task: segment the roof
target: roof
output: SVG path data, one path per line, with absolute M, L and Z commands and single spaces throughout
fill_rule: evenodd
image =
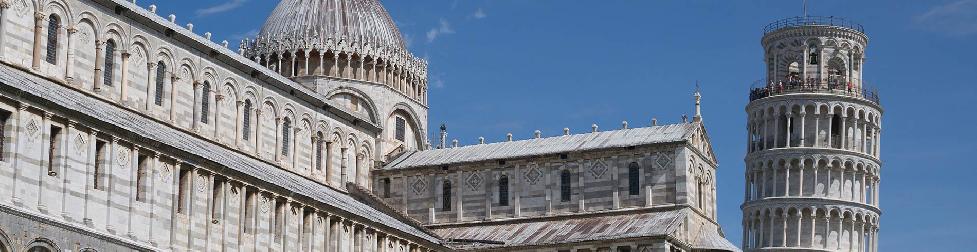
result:
M 447 225 L 442 227 L 432 226 L 433 231 L 446 239 L 466 242 L 455 247 L 462 249 L 510 249 L 516 247 L 523 249 L 531 247 L 594 241 L 638 238 L 676 236 L 688 216 L 696 214 L 690 209 L 685 207 L 670 210 L 647 212 L 621 211 L 615 213 L 576 217 L 543 218 L 518 221 L 486 222 L 468 225 Z M 725 251 L 740 251 L 717 232 L 702 232 L 702 244 L 706 246 L 700 249 L 717 249 Z M 700 250 L 699 243 L 694 243 L 695 248 Z
M 353 198 L 352 196 L 249 156 L 234 151 L 168 126 L 163 125 L 141 114 L 129 111 L 48 80 L 0 63 L 0 87 L 12 93 L 17 93 L 21 99 L 29 99 L 39 103 L 45 103 L 31 98 L 35 96 L 48 101 L 67 110 L 76 112 L 78 117 L 87 119 L 96 124 L 104 123 L 123 131 L 131 132 L 133 136 L 143 137 L 148 139 L 226 167 L 225 169 L 232 170 L 282 188 L 293 194 L 309 198 L 350 214 L 361 217 L 365 223 L 373 222 L 373 226 L 386 226 L 435 244 L 441 244 L 441 240 L 422 227 L 409 224 Z
M 461 147 L 416 151 L 404 154 L 385 166 L 384 169 L 401 169 L 493 160 L 516 158 L 600 149 L 627 147 L 663 143 L 686 141 L 701 123 L 695 122 L 685 123 L 597 132 L 515 141 L 473 145 Z
M 697 250 L 722 251 L 734 251 L 739 252 L 741 250 L 720 234 L 718 230 L 713 228 L 700 228 L 700 232 L 694 237 L 695 241 L 693 241 L 693 248 Z
M 275 8 L 262 27 L 258 35 L 258 40 L 263 40 L 297 44 L 303 41 L 322 44 L 328 39 L 338 40 L 343 39 L 350 39 L 356 42 L 396 48 L 400 50 L 407 50 L 406 43 L 392 18 L 378 0 L 283 0 Z

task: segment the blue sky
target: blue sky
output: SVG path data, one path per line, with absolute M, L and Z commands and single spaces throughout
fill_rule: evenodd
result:
M 481 135 L 489 141 L 501 141 L 509 131 L 517 138 L 529 138 L 537 128 L 545 135 L 560 135 L 564 127 L 583 133 L 595 122 L 603 129 L 618 128 L 625 119 L 633 126 L 648 125 L 654 116 L 661 122 L 679 122 L 682 114 L 692 114 L 692 91 L 697 80 L 702 84 L 704 118 L 720 161 L 719 181 L 720 221 L 729 239 L 739 246 L 745 145 L 745 108 L 749 83 L 765 76 L 759 42 L 763 26 L 774 20 L 801 14 L 801 1 L 632 1 L 616 0 L 584 1 L 544 0 L 384 0 L 385 5 L 408 40 L 413 53 L 430 61 L 430 125 L 448 124 L 450 138 L 458 138 L 462 144 L 474 144 Z M 977 156 L 977 137 L 973 131 L 977 122 L 977 0 L 881 1 L 810 0 L 810 14 L 847 17 L 864 25 L 870 38 L 864 78 L 880 88 L 884 107 L 882 156 L 884 161 L 880 201 L 883 208 L 880 251 L 956 251 L 977 246 L 977 185 L 977 168 L 965 158 Z M 198 0 L 160 3 L 159 14 L 177 13 L 179 23 L 193 22 L 198 33 L 213 31 L 216 41 L 253 36 L 278 1 L 260 0 Z M 139 0 L 142 6 L 155 1 Z

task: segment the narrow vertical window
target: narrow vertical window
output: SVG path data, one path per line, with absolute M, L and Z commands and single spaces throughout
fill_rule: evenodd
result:
M 212 191 L 211 214 L 211 219 L 216 220 L 221 219 L 223 211 L 224 205 L 224 180 L 215 178 L 212 187 Z
M 114 40 L 111 39 L 106 42 L 105 47 L 104 57 L 103 78 L 103 86 L 113 86 L 114 66 L 114 58 L 116 47 Z
M 561 201 L 564 202 L 569 202 L 571 197 L 571 175 L 569 171 L 564 169 L 561 173 Z
M 817 44 L 811 43 L 808 48 L 809 52 L 809 64 L 814 65 L 815 65 L 819 64 L 819 60 L 818 58 L 819 56 Z
M 60 127 L 54 126 L 52 125 L 50 129 L 50 137 L 48 145 L 49 152 L 48 155 L 48 174 L 52 175 L 56 174 L 58 165 L 61 161 L 56 159 L 58 158 L 60 149 L 59 143 L 61 142 L 62 135 L 61 133 L 62 131 Z
M 391 182 L 390 178 L 383 178 L 382 181 L 382 190 L 383 190 L 382 194 L 384 198 L 389 198 L 390 196 Z
M 628 173 L 629 195 L 640 195 L 640 169 L 638 163 L 633 162 L 629 164 Z
M 190 193 L 191 171 L 190 169 L 181 169 L 180 171 L 178 188 L 177 213 L 187 214 L 188 205 L 188 194 Z
M 96 151 L 95 163 L 93 173 L 93 188 L 99 190 L 103 189 L 104 183 L 103 184 L 104 170 L 105 169 L 104 165 L 106 157 L 106 147 L 105 149 L 106 142 L 96 140 Z
M 442 187 L 443 191 L 442 196 L 442 211 L 451 211 L 452 188 L 451 182 L 449 181 L 444 181 Z
M 317 139 L 314 146 L 316 151 L 315 156 L 316 170 L 322 171 L 323 153 L 323 142 L 325 142 L 323 134 L 320 132 L 318 133 L 317 134 Z
M 282 149 L 281 150 L 281 154 L 286 157 L 289 156 L 290 143 L 291 133 L 290 135 L 291 129 L 291 120 L 286 116 L 283 120 L 281 128 L 282 128 L 281 137 L 282 144 L 281 145 Z
M 202 85 L 200 111 L 201 111 L 200 116 L 200 122 L 206 124 L 208 123 L 209 115 L 210 95 L 211 89 L 210 85 L 208 81 L 204 81 Z
M 9 155 L 6 153 L 7 147 L 7 140 L 10 139 L 7 135 L 8 131 L 8 125 L 11 112 L 0 110 L 0 161 L 7 161 L 6 157 Z
M 157 64 L 155 83 L 155 92 L 154 101 L 157 106 L 162 106 L 165 75 L 167 70 L 166 65 L 163 61 L 159 61 Z
M 46 61 L 51 64 L 57 64 L 58 49 L 59 39 L 59 29 L 61 25 L 61 22 L 59 17 L 53 14 L 49 16 L 47 39 L 46 57 Z
M 148 172 L 148 157 L 145 155 L 138 155 L 137 165 L 136 192 L 136 201 L 145 202 L 147 197 L 148 183 L 147 185 L 149 175 Z
M 395 128 L 395 138 L 401 142 L 405 141 L 406 129 L 406 122 L 403 118 L 399 117 L 396 117 Z
M 502 206 L 508 206 L 509 204 L 509 180 L 507 176 L 506 175 L 502 175 L 499 179 L 498 184 L 499 205 Z
M 251 115 L 252 105 L 249 100 L 245 100 L 242 110 L 243 115 L 242 124 L 242 139 L 249 140 L 251 128 Z

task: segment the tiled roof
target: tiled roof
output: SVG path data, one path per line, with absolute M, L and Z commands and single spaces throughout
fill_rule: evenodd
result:
M 615 213 L 576 217 L 531 219 L 527 220 L 480 223 L 468 225 L 459 225 L 431 226 L 432 230 L 444 238 L 458 243 L 457 247 L 463 249 L 501 249 L 518 247 L 522 249 L 536 246 L 605 240 L 650 237 L 662 237 L 676 234 L 688 215 L 695 214 L 688 208 L 637 213 L 626 211 Z M 723 251 L 740 251 L 716 232 L 704 231 L 698 238 L 703 246 L 701 249 L 715 249 Z M 699 243 L 695 243 L 695 248 L 700 250 Z
M 400 169 L 482 161 L 525 157 L 600 149 L 617 148 L 662 143 L 685 141 L 699 124 L 695 122 L 658 126 L 616 130 L 534 139 L 486 144 L 482 144 L 451 148 L 417 151 L 404 154 L 384 167 L 384 169 Z
M 90 120 L 105 123 L 138 136 L 146 138 L 224 166 L 230 169 L 280 187 L 296 195 L 304 196 L 366 220 L 375 222 L 374 226 L 386 226 L 439 245 L 441 240 L 420 227 L 408 224 L 359 201 L 347 194 L 267 163 L 193 136 L 187 133 L 161 124 L 151 119 L 73 90 L 51 81 L 0 63 L 0 87 L 14 93 L 21 93 L 22 98 L 29 99 L 31 95 L 35 96 L 71 111 L 75 111 L 81 116 L 88 116 Z M 34 101 L 44 105 L 44 101 Z

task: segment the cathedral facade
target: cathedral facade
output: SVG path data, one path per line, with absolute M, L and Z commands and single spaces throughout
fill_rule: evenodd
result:
M 229 41 L 213 42 L 210 33 L 196 34 L 191 23 L 181 25 L 175 15 L 160 15 L 152 5 L 144 8 L 129 0 L 0 0 L 0 196 L 0 251 L 402 251 L 740 251 L 727 241 L 716 220 L 716 160 L 700 113 L 683 123 L 600 131 L 596 126 L 587 133 L 556 136 L 467 146 L 448 145 L 442 136 L 436 149 L 428 142 L 427 62 L 412 55 L 393 21 L 378 0 L 280 1 L 255 39 L 244 40 L 239 48 L 229 48 Z

